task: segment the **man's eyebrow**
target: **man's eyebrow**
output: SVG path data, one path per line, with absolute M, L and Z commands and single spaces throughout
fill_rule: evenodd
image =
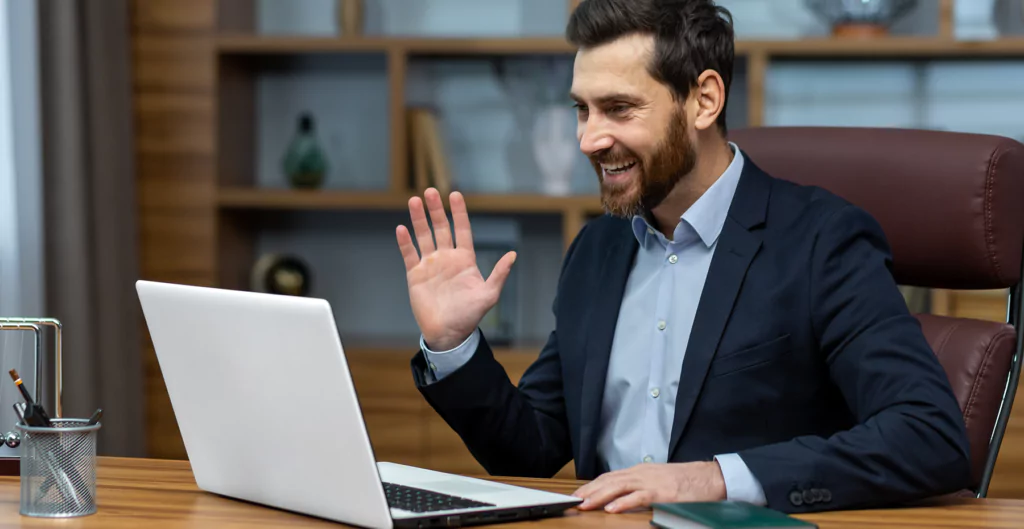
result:
M 634 104 L 638 104 L 640 102 L 639 98 L 633 95 L 625 93 L 613 93 L 600 96 L 594 100 L 597 105 L 602 105 L 618 101 Z M 570 97 L 577 102 L 582 102 L 582 98 L 575 94 L 570 93 Z

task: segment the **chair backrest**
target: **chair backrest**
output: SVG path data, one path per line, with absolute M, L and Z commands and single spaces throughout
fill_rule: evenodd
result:
M 972 475 L 978 497 L 986 495 L 1019 378 L 1022 346 L 1022 250 L 1024 246 L 1024 145 L 1007 137 L 926 130 L 814 126 L 749 128 L 731 131 L 729 136 L 755 164 L 777 177 L 802 184 L 820 186 L 863 208 L 880 222 L 892 249 L 894 277 L 900 285 L 945 289 L 1011 289 L 1007 323 L 982 321 L 922 314 L 917 316 L 925 336 L 946 372 L 965 418 L 971 447 Z

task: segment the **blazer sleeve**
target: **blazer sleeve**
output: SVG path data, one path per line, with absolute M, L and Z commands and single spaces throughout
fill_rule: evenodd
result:
M 461 438 L 470 452 L 490 475 L 537 477 L 548 478 L 553 476 L 573 458 L 565 401 L 561 364 L 556 331 L 552 331 L 538 357 L 520 379 L 518 386 L 512 384 L 503 367 L 495 358 L 485 336 L 481 333 L 479 344 L 469 361 L 437 382 L 431 380 L 422 352 L 416 351 L 411 363 L 415 385 L 430 405 Z M 567 251 L 560 274 L 563 278 L 577 245 L 588 228 L 584 227 Z M 558 310 L 558 297 L 556 293 L 553 309 L 557 318 Z
M 879 224 L 862 209 L 848 205 L 834 213 L 818 234 L 810 266 L 813 330 L 831 377 L 856 419 L 857 426 L 829 437 L 801 436 L 788 441 L 738 452 L 764 488 L 769 507 L 788 512 L 861 508 L 913 501 L 963 489 L 970 484 L 969 447 L 964 421 L 948 379 L 914 317 L 910 313 L 892 275 L 890 249 Z

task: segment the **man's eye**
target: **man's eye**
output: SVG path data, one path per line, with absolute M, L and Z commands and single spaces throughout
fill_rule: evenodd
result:
M 577 103 L 572 106 L 578 110 L 578 112 L 584 113 L 588 110 L 586 106 L 578 103 Z
M 623 113 L 627 110 L 627 106 L 625 105 L 616 105 L 609 108 L 608 112 L 612 114 L 619 114 Z

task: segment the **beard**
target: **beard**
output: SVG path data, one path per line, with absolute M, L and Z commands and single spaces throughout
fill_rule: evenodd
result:
M 682 111 L 677 109 L 670 122 L 667 134 L 649 156 L 640 156 L 617 143 L 609 150 L 589 158 L 601 185 L 601 202 L 605 211 L 614 216 L 628 218 L 638 215 L 646 215 L 663 201 L 681 180 L 692 171 L 696 163 L 696 151 L 686 132 L 686 119 Z M 635 175 L 630 181 L 613 184 L 605 182 L 601 164 L 613 164 L 627 160 L 636 160 Z

